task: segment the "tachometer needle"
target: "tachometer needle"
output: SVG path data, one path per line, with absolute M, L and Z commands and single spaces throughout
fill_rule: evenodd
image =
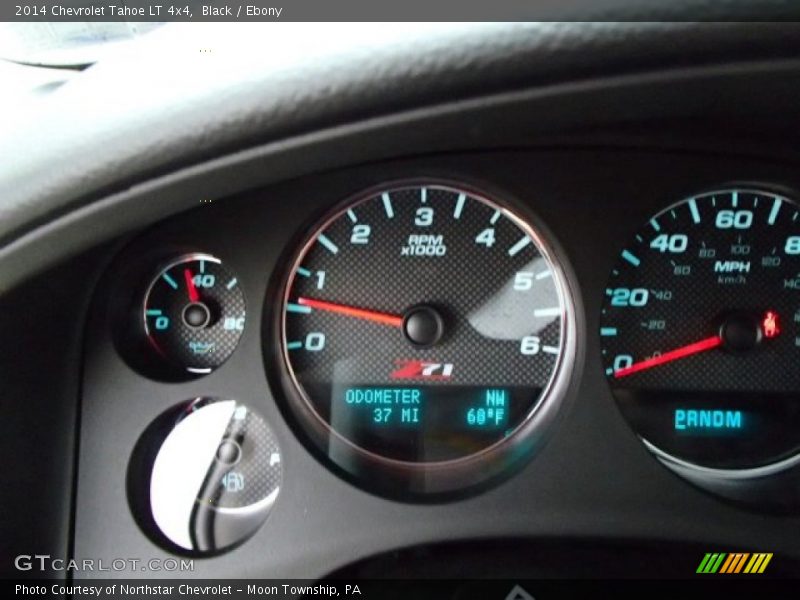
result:
M 191 271 L 188 269 L 184 269 L 184 277 L 186 284 L 190 301 L 194 303 L 199 302 L 199 294 L 194 282 Z
M 718 347 L 722 344 L 722 338 L 719 336 L 714 336 L 679 348 L 665 353 L 659 356 L 652 357 L 615 371 L 614 378 L 620 378 L 686 357 Z
M 297 303 L 314 309 L 331 312 L 394 327 L 402 327 L 403 321 L 403 317 L 401 316 L 363 309 L 355 307 L 302 297 L 298 297 Z

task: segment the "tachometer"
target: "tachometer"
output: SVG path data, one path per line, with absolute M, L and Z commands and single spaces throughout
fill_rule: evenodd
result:
M 286 368 L 284 384 L 292 409 L 326 455 L 351 474 L 362 475 L 369 466 L 380 466 L 383 474 L 421 475 L 408 486 L 419 491 L 443 491 L 464 483 L 458 468 L 469 471 L 469 481 L 483 480 L 495 472 L 483 460 L 501 455 L 511 461 L 516 435 L 541 424 L 560 397 L 574 352 L 573 310 L 564 274 L 541 234 L 501 203 L 460 187 L 425 182 L 387 187 L 361 195 L 315 227 L 292 264 L 280 313 L 280 343 Z
M 759 467 L 794 464 L 800 449 L 800 206 L 784 196 L 759 190 L 729 189 L 691 197 L 655 215 L 623 250 L 606 289 L 600 331 L 606 373 L 619 406 L 634 429 L 658 455 L 689 467 L 736 471 L 742 476 L 760 476 Z

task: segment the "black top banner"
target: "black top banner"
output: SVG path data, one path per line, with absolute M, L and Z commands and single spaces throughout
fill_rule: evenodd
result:
M 800 3 L 783 0 L 730 0 L 718 2 L 703 0 L 683 0 L 679 2 L 666 2 L 662 0 L 496 0 L 489 2 L 482 0 L 439 1 L 421 0 L 404 0 L 400 2 L 381 2 L 373 0 L 277 0 L 175 0 L 109 0 L 19 0 L 0 4 L 0 21 L 23 22 L 186 22 L 353 21 L 576 21 L 786 21 L 800 19 Z

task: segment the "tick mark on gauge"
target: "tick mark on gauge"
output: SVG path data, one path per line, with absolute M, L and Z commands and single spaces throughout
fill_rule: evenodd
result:
M 387 218 L 391 219 L 394 217 L 394 213 L 392 204 L 391 199 L 388 193 L 384 192 L 381 196 L 384 208 Z
M 426 187 L 422 187 L 420 191 L 420 200 L 423 205 L 427 202 L 427 189 Z
M 695 224 L 699 224 L 701 221 L 701 219 L 696 200 L 693 198 L 689 200 L 689 206 L 692 218 Z
M 536 280 L 542 280 L 552 276 L 552 271 L 548 270 L 546 270 L 537 274 L 535 277 Z
M 782 201 L 780 198 L 775 198 L 772 208 L 769 215 L 768 222 L 769 225 L 774 225 L 776 221 L 781 207 Z
M 661 230 L 661 228 L 656 218 L 654 217 L 655 218 L 651 219 L 650 224 L 655 231 L 657 232 Z
M 312 308 L 309 306 L 305 306 L 291 303 L 287 303 L 287 307 L 286 308 L 287 312 L 306 314 L 312 313 Z
M 512 246 L 508 251 L 508 255 L 513 257 L 526 247 L 532 242 L 529 237 L 525 236 Z
M 626 261 L 635 266 L 638 267 L 641 263 L 640 259 L 627 250 L 623 250 L 622 256 Z
M 318 241 L 327 249 L 334 254 L 338 253 L 338 247 L 327 237 L 323 234 L 318 235 Z
M 348 217 L 352 223 L 356 223 L 358 221 L 357 217 L 355 213 L 352 209 L 348 209 L 346 213 Z
M 561 313 L 561 307 L 549 307 L 551 308 L 535 309 L 534 312 L 534 317 L 548 317 L 559 316 Z
M 731 204 L 733 208 L 737 208 L 738 206 L 738 193 L 737 191 L 733 191 L 731 197 Z
M 560 352 L 560 348 L 556 346 L 545 345 L 541 347 L 544 353 L 558 355 Z
M 312 272 L 307 269 L 298 266 L 297 271 L 296 271 L 298 275 L 305 277 L 310 277 Z
M 496 210 L 490 220 L 490 224 L 494 225 L 495 224 L 496 224 L 499 219 L 502 213 L 498 210 Z
M 461 193 L 458 197 L 454 213 L 454 218 L 458 220 L 461 216 L 464 206 L 466 198 L 465 194 Z
M 234 278 L 230 280 L 226 286 L 227 289 L 229 290 L 233 288 L 233 287 L 237 285 L 238 281 L 236 278 Z
M 604 327 L 606 328 L 601 328 L 601 336 L 608 337 L 616 336 L 617 334 L 617 328 L 613 327 Z
M 288 342 L 286 346 L 288 350 L 293 350 L 302 349 L 303 347 L 303 342 L 299 341 L 291 341 L 293 342 Z
M 167 273 L 165 273 L 167 272 L 163 273 L 162 277 L 172 288 L 177 290 L 178 289 L 178 285 L 176 281 Z

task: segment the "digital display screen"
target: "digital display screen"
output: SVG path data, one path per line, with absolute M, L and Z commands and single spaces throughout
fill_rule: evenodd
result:
M 327 395 L 320 387 L 314 398 L 327 397 L 329 402 L 316 404 L 315 409 L 329 421 L 338 434 L 366 449 L 378 448 L 383 455 L 400 460 L 433 462 L 453 459 L 476 451 L 504 438 L 526 415 L 530 406 L 530 398 L 538 395 L 540 390 L 521 387 L 505 388 L 465 386 L 370 386 L 341 384 L 328 387 Z

